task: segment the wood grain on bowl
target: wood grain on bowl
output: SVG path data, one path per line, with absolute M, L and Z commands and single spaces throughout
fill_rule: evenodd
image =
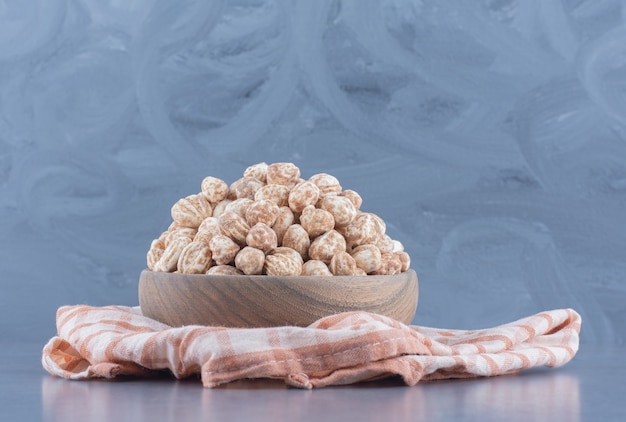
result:
M 385 315 L 409 325 L 415 315 L 418 299 L 418 277 L 413 269 L 397 275 L 343 276 L 322 277 L 318 276 L 278 277 L 263 275 L 249 276 L 191 275 L 144 270 L 140 275 L 139 288 L 139 301 L 143 314 L 171 326 L 193 325 L 191 324 L 232 327 L 263 327 L 293 325 L 306 326 L 325 316 L 348 311 L 365 311 Z

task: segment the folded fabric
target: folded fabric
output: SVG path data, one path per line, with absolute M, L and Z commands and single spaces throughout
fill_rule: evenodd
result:
M 570 361 L 578 351 L 581 316 L 572 309 L 562 309 L 543 312 L 514 322 L 483 330 L 449 330 L 405 325 L 384 316 L 362 312 L 343 313 L 323 318 L 308 327 L 234 328 L 199 326 L 170 327 L 142 315 L 139 308 L 118 306 L 96 307 L 78 305 L 62 307 L 57 312 L 58 335 L 50 340 L 43 349 L 42 365 L 51 374 L 70 379 L 109 378 L 121 375 L 145 376 L 158 371 L 169 370 L 178 379 L 200 373 L 204 387 L 210 387 L 245 378 L 278 378 L 295 387 L 308 388 L 349 384 L 399 375 L 407 385 L 414 385 L 422 380 L 502 375 L 537 366 L 559 367 Z

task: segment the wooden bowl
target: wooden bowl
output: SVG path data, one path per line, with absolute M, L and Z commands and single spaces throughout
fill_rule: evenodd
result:
M 348 311 L 365 311 L 385 315 L 407 324 L 411 323 L 416 311 L 418 298 L 418 277 L 412 269 L 406 272 L 390 276 L 343 276 L 325 277 L 317 276 L 277 277 L 264 275 L 250 276 L 196 275 L 156 272 L 145 270 L 141 273 L 139 283 L 139 301 L 143 314 L 171 326 L 194 325 L 237 327 L 264 327 L 289 325 L 306 326 L 325 316 Z

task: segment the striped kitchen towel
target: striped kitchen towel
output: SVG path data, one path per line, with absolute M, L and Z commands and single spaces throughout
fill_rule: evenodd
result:
M 142 315 L 139 308 L 118 306 L 96 307 L 78 305 L 62 307 L 57 312 L 58 335 L 50 340 L 43 349 L 42 364 L 50 374 L 70 379 L 110 378 L 121 375 L 145 376 L 160 371 L 170 371 L 177 379 L 199 374 L 205 387 L 213 387 L 236 380 L 250 378 L 282 378 L 288 385 L 304 388 L 349 384 L 398 375 L 408 385 L 414 385 L 422 380 L 502 375 L 537 366 L 559 367 L 570 361 L 578 351 L 581 316 L 572 309 L 562 309 L 543 312 L 514 322 L 483 330 L 449 330 L 406 325 L 383 316 L 361 312 L 343 313 L 323 318 L 308 327 L 234 328 L 199 326 L 170 327 Z

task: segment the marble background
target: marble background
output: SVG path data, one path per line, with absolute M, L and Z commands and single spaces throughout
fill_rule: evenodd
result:
M 170 224 L 169 208 L 178 198 L 197 192 L 203 176 L 212 175 L 234 182 L 248 165 L 260 162 L 294 161 L 305 176 L 328 171 L 364 197 L 364 208 L 385 218 L 390 235 L 404 242 L 420 279 L 420 301 L 416 324 L 455 328 L 484 328 L 551 308 L 572 307 L 584 315 L 582 342 L 625 343 L 626 303 L 626 2 L 618 0 L 365 0 L 359 1 L 183 0 L 0 0 L 0 327 L 2 338 L 43 343 L 54 334 L 54 310 L 63 304 L 137 304 L 137 282 L 150 241 Z

